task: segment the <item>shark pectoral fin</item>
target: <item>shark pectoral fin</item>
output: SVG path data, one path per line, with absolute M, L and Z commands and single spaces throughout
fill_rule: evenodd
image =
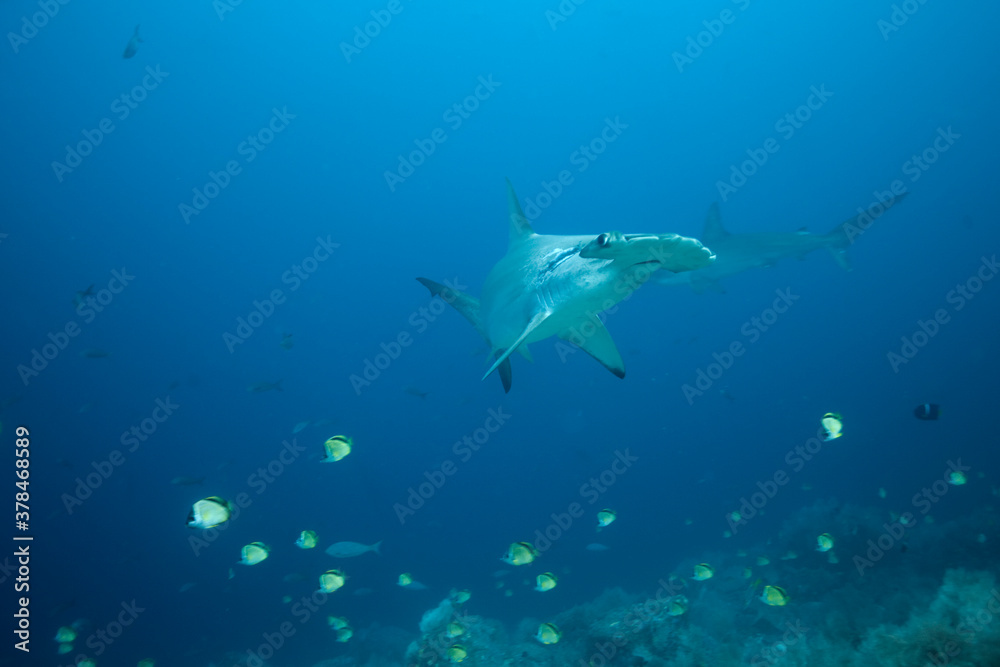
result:
M 851 271 L 853 268 L 846 250 L 846 248 L 840 248 L 829 246 L 827 247 L 836 262 L 840 267 L 846 271 Z
M 470 322 L 489 344 L 488 337 L 482 323 L 480 312 L 480 304 L 478 300 L 448 286 L 423 278 L 417 277 L 418 282 L 428 288 L 432 295 L 440 297 L 454 308 Z
M 504 387 L 509 390 L 510 369 L 508 357 L 521 345 L 531 332 L 541 324 L 551 313 L 548 311 L 542 311 L 535 314 L 526 326 L 516 341 L 509 347 L 498 353 L 496 361 L 483 376 L 484 380 L 495 370 L 506 363 L 507 380 Z
M 591 315 L 578 326 L 571 330 L 561 332 L 559 336 L 580 348 L 591 356 L 619 378 L 625 378 L 625 365 L 610 334 L 596 315 Z
M 697 294 L 703 294 L 707 289 L 719 293 L 725 293 L 725 290 L 720 281 L 702 276 L 697 273 L 692 273 L 690 276 L 690 284 L 693 290 Z
M 517 349 L 521 356 L 531 363 L 535 363 L 526 343 L 522 343 Z

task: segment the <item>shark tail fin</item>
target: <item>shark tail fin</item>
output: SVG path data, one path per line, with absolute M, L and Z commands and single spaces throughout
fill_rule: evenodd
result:
M 908 193 L 905 192 L 899 195 L 880 202 L 863 211 L 859 210 L 858 214 L 840 223 L 826 234 L 827 247 L 837 264 L 846 271 L 850 271 L 852 267 L 846 250 L 853 244 L 857 237 L 869 228 L 877 218 L 904 199 Z
M 488 344 L 493 347 L 482 321 L 480 304 L 479 300 L 451 287 L 423 278 L 416 279 L 429 290 L 432 295 L 440 297 L 459 312 L 464 318 L 470 322 Z M 509 354 L 504 351 L 496 351 L 497 360 L 487 375 L 497 368 L 506 393 L 510 391 L 512 377 L 511 366 L 508 358 Z

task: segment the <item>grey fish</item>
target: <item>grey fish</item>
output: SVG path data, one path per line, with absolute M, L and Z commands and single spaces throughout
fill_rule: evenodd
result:
M 380 554 L 380 547 L 382 540 L 371 545 L 366 545 L 354 542 L 345 541 L 336 543 L 326 549 L 326 553 L 331 556 L 339 558 L 346 558 L 359 556 L 369 552 Z
M 273 390 L 276 391 L 283 391 L 281 385 L 282 380 L 279 380 L 272 383 L 270 382 L 259 382 L 248 386 L 246 391 L 253 393 L 261 393 Z

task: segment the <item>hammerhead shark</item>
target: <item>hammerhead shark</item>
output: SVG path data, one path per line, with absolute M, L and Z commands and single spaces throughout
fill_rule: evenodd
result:
M 624 234 L 614 231 L 594 235 L 564 236 L 536 234 L 524 214 L 508 179 L 509 239 L 507 253 L 493 267 L 486 279 L 480 301 L 451 287 L 423 278 L 417 280 L 463 315 L 487 341 L 494 361 L 482 379 L 498 370 L 506 393 L 511 387 L 510 355 L 516 351 L 531 360 L 526 344 L 553 336 L 558 336 L 578 346 L 620 378 L 625 376 L 624 362 L 598 315 L 626 299 L 660 268 L 674 273 L 703 269 L 714 261 L 715 255 L 698 240 L 673 234 Z
M 698 294 L 708 289 L 723 291 L 719 280 L 753 268 L 764 268 L 773 266 L 781 259 L 792 257 L 801 259 L 807 254 L 822 248 L 828 249 L 839 266 L 845 270 L 852 270 L 846 250 L 871 223 L 906 196 L 905 192 L 897 196 L 890 197 L 853 217 L 840 223 L 826 234 L 813 234 L 801 229 L 796 232 L 774 232 L 739 234 L 731 234 L 723 227 L 717 203 L 710 206 L 701 240 L 710 246 L 718 257 L 710 266 L 682 274 L 664 274 L 656 276 L 655 281 L 665 284 L 689 284 Z
M 144 41 L 139 35 L 140 26 L 137 25 L 132 36 L 127 44 L 123 54 L 123 58 L 128 59 L 133 57 L 137 53 L 138 45 Z

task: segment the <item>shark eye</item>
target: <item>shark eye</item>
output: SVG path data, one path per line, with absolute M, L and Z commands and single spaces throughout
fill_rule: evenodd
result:
M 596 242 L 599 247 L 607 247 L 610 243 L 611 237 L 608 233 L 603 233 L 597 237 Z

